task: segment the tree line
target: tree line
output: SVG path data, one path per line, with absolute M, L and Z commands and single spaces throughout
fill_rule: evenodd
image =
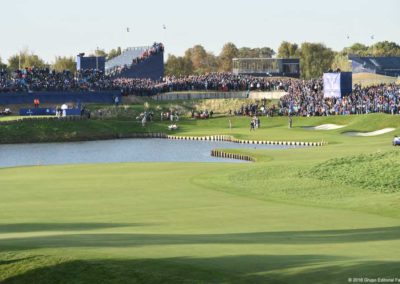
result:
M 211 52 L 206 51 L 202 45 L 196 45 L 186 50 L 183 56 L 177 56 L 169 54 L 165 66 L 165 71 L 166 75 L 185 75 L 196 74 L 198 75 L 213 72 L 228 72 L 232 71 L 232 58 L 270 58 L 276 53 L 270 47 L 252 48 L 246 47 L 238 48 L 232 43 L 227 43 L 223 46 L 222 50 L 218 56 L 215 55 Z
M 186 50 L 183 56 L 178 56 L 169 54 L 165 65 L 165 75 L 180 75 L 203 74 L 211 72 L 228 72 L 232 71 L 232 58 L 269 58 L 276 56 L 279 58 L 300 58 L 301 77 L 307 79 L 320 77 L 323 73 L 330 69 L 335 69 L 339 68 L 343 71 L 351 71 L 351 67 L 348 60 L 348 55 L 367 56 L 400 56 L 400 46 L 394 42 L 384 41 L 368 46 L 360 43 L 356 43 L 337 52 L 321 43 L 317 43 L 305 42 L 300 45 L 291 42 L 283 41 L 276 52 L 271 47 L 261 47 L 257 48 L 243 47 L 239 48 L 234 44 L 230 42 L 225 44 L 219 54 L 215 55 L 211 52 L 207 51 L 202 45 L 196 45 Z M 58 71 L 69 70 L 74 73 L 76 69 L 76 61 L 74 57 L 61 56 L 57 56 L 52 64 L 47 63 L 37 55 L 27 50 L 24 50 L 19 53 L 12 56 L 8 59 L 8 64 L 3 63 L 0 57 L 0 69 L 6 69 L 15 70 L 19 68 L 32 67 L 47 67 Z M 114 58 L 122 53 L 121 46 L 107 52 L 103 49 L 98 49 L 90 55 L 105 56 L 107 60 Z
M 386 41 L 378 42 L 370 46 L 359 43 L 355 43 L 349 47 L 345 47 L 342 51 L 337 52 L 321 43 L 317 43 L 305 42 L 300 45 L 293 43 L 283 41 L 278 48 L 277 53 L 269 47 L 255 48 L 244 47 L 238 48 L 232 43 L 226 43 L 219 54 L 219 56 L 207 51 L 202 45 L 197 45 L 186 50 L 183 56 L 177 56 L 169 54 L 165 66 L 165 71 L 166 75 L 179 75 L 202 74 L 210 72 L 228 72 L 232 71 L 232 58 L 270 58 L 275 55 L 279 58 L 300 58 L 301 77 L 307 79 L 320 77 L 323 73 L 330 69 L 336 70 L 338 68 L 344 71 L 351 71 L 351 67 L 348 58 L 349 55 L 365 56 L 400 56 L 400 47 L 397 43 Z
M 72 56 L 56 56 L 54 62 L 51 64 L 47 63 L 41 58 L 37 55 L 27 49 L 24 49 L 18 53 L 11 56 L 8 60 L 8 64 L 3 63 L 0 56 L 0 70 L 3 69 L 16 70 L 20 68 L 27 68 L 31 67 L 44 68 L 49 68 L 56 71 L 60 72 L 66 70 L 73 72 L 77 71 L 76 70 L 76 58 Z M 121 54 L 122 52 L 121 47 L 114 48 L 116 49 L 111 49 L 108 53 L 103 49 L 98 49 L 93 52 L 88 56 L 105 56 L 107 61 Z

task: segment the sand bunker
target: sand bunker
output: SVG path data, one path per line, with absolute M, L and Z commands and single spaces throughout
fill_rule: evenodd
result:
M 324 125 L 321 125 L 313 127 L 305 127 L 306 129 L 313 130 L 333 130 L 342 128 L 346 126 L 346 125 L 327 124 L 322 124 Z
M 395 130 L 395 128 L 385 128 L 383 129 L 371 132 L 347 132 L 343 134 L 350 136 L 367 137 L 372 136 L 376 136 L 391 132 Z

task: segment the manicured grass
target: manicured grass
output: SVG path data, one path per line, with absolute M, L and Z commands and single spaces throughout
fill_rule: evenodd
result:
M 0 122 L 3 121 L 17 120 L 16 119 L 16 117 L 14 116 L 9 117 L 11 116 L 0 116 Z
M 23 116 L 11 115 L 9 116 L 0 116 L 0 122 L 13 121 L 24 119 L 36 119 L 49 118 L 49 116 L 29 116 L 31 117 Z
M 372 153 L 374 154 L 359 155 L 333 159 L 314 167 L 307 173 L 303 176 L 317 177 L 323 180 L 330 180 L 349 185 L 358 186 L 367 189 L 386 192 L 395 192 L 400 191 L 400 181 L 399 177 L 400 169 L 400 151 L 394 150 L 395 151 Z
M 5 121 L 12 121 L 17 120 L 23 118 L 22 116 L 0 116 L 0 122 Z
M 143 127 L 139 121 L 130 119 L 97 119 L 78 121 L 59 121 L 55 120 L 45 121 L 24 121 L 8 125 L 0 125 L 0 143 L 12 143 L 58 141 L 70 141 L 112 138 L 138 132 L 162 132 L 174 135 L 199 136 L 219 134 L 232 135 L 241 139 L 307 141 L 314 142 L 324 140 L 330 143 L 342 143 L 346 141 L 358 141 L 338 134 L 349 131 L 373 131 L 388 127 L 400 128 L 400 116 L 395 116 L 380 114 L 369 114 L 371 115 L 350 116 L 313 117 L 309 118 L 301 117 L 293 119 L 293 129 L 288 129 L 288 117 L 277 117 L 273 118 L 261 117 L 261 128 L 254 132 L 250 132 L 250 117 L 233 117 L 219 116 L 215 118 L 205 120 L 183 119 L 177 123 L 180 128 L 176 131 L 168 131 L 168 126 L 172 122 L 158 120 Z M 330 131 L 315 131 L 303 129 L 307 126 L 313 126 L 328 123 L 333 123 L 347 126 L 341 129 Z M 392 136 L 399 133 L 399 129 L 394 132 L 385 135 L 384 137 Z M 231 121 L 232 129 L 229 128 L 229 120 Z M 369 138 L 373 141 L 380 138 Z
M 391 138 L 400 130 L 400 116 L 365 115 L 315 118 L 294 118 L 294 129 L 287 129 L 287 118 L 262 118 L 262 128 L 254 132 L 249 131 L 249 118 L 223 117 L 207 120 L 182 120 L 177 135 L 230 134 L 243 139 L 310 141 L 329 141 L 329 146 L 272 151 L 244 149 L 239 151 L 256 157 L 258 163 L 238 164 L 189 163 L 142 163 L 24 167 L 0 169 L 0 283 L 11 283 L 348 283 L 348 277 L 398 277 L 400 262 L 400 193 L 397 188 L 398 149 L 391 146 Z M 138 131 L 164 131 L 169 122 L 157 122 L 144 129 L 128 120 L 94 120 L 73 122 L 32 122 L 0 127 L 0 134 L 15 137 L 24 133 L 45 139 L 75 133 L 80 136 Z M 348 131 L 371 131 L 394 126 L 395 132 L 375 137 L 347 137 L 341 133 Z M 327 123 L 346 124 L 345 128 L 329 131 L 313 131 L 302 128 Z M 395 190 L 373 190 L 373 186 L 385 188 L 389 185 Z M 232 120 L 233 130 L 228 129 L 228 118 Z

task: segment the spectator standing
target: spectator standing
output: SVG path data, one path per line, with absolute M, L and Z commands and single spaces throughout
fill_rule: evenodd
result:
M 115 96 L 114 98 L 114 102 L 115 106 L 119 106 L 119 96 Z
M 253 119 L 252 119 L 250 123 L 250 131 L 254 131 L 255 129 L 255 123 Z

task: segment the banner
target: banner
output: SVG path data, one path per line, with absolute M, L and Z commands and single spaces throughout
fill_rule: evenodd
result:
M 51 116 L 56 114 L 56 109 L 54 108 L 31 108 L 27 109 L 23 108 L 19 111 L 20 116 L 47 116 L 47 115 Z
M 19 111 L 20 116 L 55 116 L 56 114 L 56 109 L 54 108 L 31 108 L 27 109 L 23 108 Z M 65 115 L 68 116 L 77 116 L 81 115 L 81 109 L 77 108 L 72 108 L 70 109 L 66 109 L 65 111 Z
M 341 96 L 341 73 L 326 73 L 323 75 L 324 93 L 324 97 L 327 98 L 335 97 L 336 98 L 340 98 Z

